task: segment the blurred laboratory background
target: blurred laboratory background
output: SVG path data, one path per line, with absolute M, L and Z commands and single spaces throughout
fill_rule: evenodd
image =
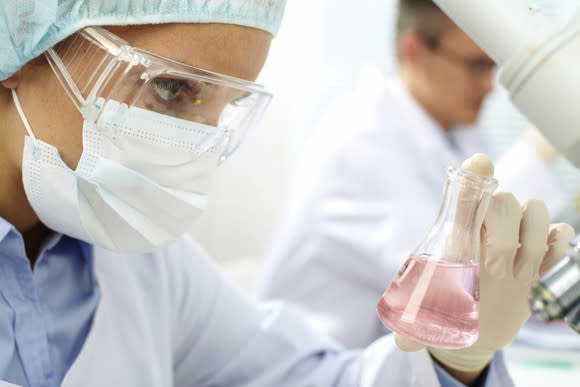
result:
M 321 0 L 313 2 L 289 0 L 283 25 L 273 44 L 268 61 L 259 81 L 274 93 L 274 99 L 262 123 L 249 135 L 244 145 L 220 168 L 212 189 L 209 209 L 198 222 L 192 233 L 224 269 L 225 273 L 245 291 L 251 294 L 256 276 L 280 219 L 284 215 L 286 201 L 295 188 L 292 183 L 294 167 L 319 120 L 333 99 L 337 96 L 356 87 L 361 73 L 366 66 L 373 65 L 385 70 L 394 69 L 394 34 L 395 0 L 358 0 L 356 8 L 347 0 Z M 537 350 L 532 354 L 523 347 L 514 346 L 507 351 L 509 365 L 517 386 L 545 386 L 548 380 L 561 386 L 580 386 L 580 350 L 572 351 Z M 482 126 L 490 133 L 494 154 L 499 155 L 529 126 L 528 122 L 510 103 L 506 92 L 498 86 L 486 103 L 482 117 Z M 578 218 L 580 173 L 563 159 L 554 166 L 565 199 L 568 204 L 566 214 L 551 214 L 568 220 Z M 532 3 L 546 14 L 564 24 L 580 7 L 578 0 L 537 0 Z
M 388 71 L 394 68 L 393 27 L 396 0 L 361 0 L 354 9 L 346 0 L 323 0 L 310 3 L 289 1 L 283 25 L 275 40 L 265 68 L 259 81 L 274 93 L 274 99 L 261 124 L 251 132 L 243 145 L 233 157 L 221 166 L 211 196 L 210 208 L 193 230 L 193 234 L 220 263 L 244 266 L 235 262 L 260 260 L 266 251 L 275 227 L 282 213 L 286 199 L 292 192 L 293 169 L 310 135 L 332 100 L 337 96 L 356 87 L 361 73 L 366 65 L 375 65 Z M 499 85 L 488 100 L 482 115 L 482 125 L 490 134 L 494 152 L 500 155 L 529 126 L 528 122 L 510 103 L 506 92 Z M 554 167 L 568 202 L 572 202 L 580 186 L 580 173 L 564 159 Z M 564 23 L 580 6 L 575 0 L 541 0 L 534 2 L 545 14 Z

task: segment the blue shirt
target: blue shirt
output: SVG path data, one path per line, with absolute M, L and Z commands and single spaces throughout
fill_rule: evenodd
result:
M 27 257 L 22 235 L 10 224 L 0 217 L 0 380 L 23 386 L 40 387 L 59 386 L 64 376 L 80 351 L 90 330 L 92 318 L 98 304 L 99 294 L 93 270 L 92 249 L 88 244 L 60 234 L 53 234 L 42 247 L 33 270 Z
M 0 380 L 23 386 L 42 387 L 59 386 L 84 344 L 90 329 L 99 299 L 99 289 L 96 282 L 93 263 L 93 250 L 90 245 L 60 234 L 53 234 L 41 249 L 33 271 L 26 256 L 22 235 L 0 217 Z M 294 357 L 300 348 L 300 339 L 308 341 L 301 335 L 296 343 L 287 341 L 294 333 L 292 327 L 296 324 L 283 317 L 282 331 L 277 335 L 266 332 L 251 339 L 259 344 L 253 348 L 259 358 L 265 351 L 275 358 Z M 210 270 L 191 270 L 185 278 L 193 279 L 191 273 L 199 273 L 210 282 L 209 290 L 201 292 L 211 310 L 217 305 L 225 306 L 226 313 L 231 313 L 235 306 L 228 303 L 239 301 L 240 312 L 250 307 L 236 297 L 228 298 L 229 292 L 221 288 L 219 278 L 213 278 Z M 320 368 L 329 367 L 329 360 L 324 360 L 320 352 L 303 354 L 300 367 L 285 377 L 300 380 L 306 377 L 303 373 L 305 363 Z M 350 376 L 358 379 L 359 367 L 350 367 L 349 355 L 344 353 L 343 365 L 330 367 L 326 373 L 345 373 L 339 384 L 343 385 Z M 501 365 L 503 361 L 495 359 L 489 371 L 487 385 L 495 385 L 494 381 L 509 381 L 509 377 Z M 436 375 L 443 387 L 463 386 L 435 364 Z M 156 262 L 144 258 L 138 265 L 144 269 L 135 271 L 150 279 L 148 272 L 165 272 L 151 265 Z M 209 356 L 208 348 L 195 350 L 194 344 L 183 356 L 194 359 L 203 354 Z M 172 251 L 172 255 L 187 257 L 184 262 L 194 261 L 189 258 L 197 252 L 193 250 Z M 204 324 L 210 324 L 208 328 L 200 327 L 204 332 L 222 327 L 209 318 Z M 211 348 L 225 346 L 224 342 L 204 343 Z M 213 302 L 211 294 L 228 299 L 228 301 Z M 194 291 L 181 294 L 187 299 L 200 294 Z M 183 284 L 188 289 L 199 282 L 193 280 Z M 199 303 L 193 302 L 183 307 L 197 309 Z M 248 376 L 243 371 L 234 378 L 242 380 Z M 249 359 L 243 351 L 240 355 L 244 360 L 240 366 Z M 406 372 L 394 366 L 390 372 Z M 208 314 L 202 309 L 201 317 L 207 319 Z M 187 367 L 188 372 L 197 373 L 192 367 Z M 328 349 L 329 359 L 335 350 Z M 210 291 L 216 287 L 223 290 L 218 292 Z M 242 328 L 238 327 L 241 332 L 238 336 L 244 337 Z M 276 348 L 280 353 L 271 353 Z M 256 327 L 250 326 L 251 332 Z M 184 265 L 183 270 L 190 268 Z

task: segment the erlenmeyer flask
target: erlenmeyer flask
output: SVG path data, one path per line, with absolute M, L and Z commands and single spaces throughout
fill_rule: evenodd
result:
M 377 310 L 380 318 L 390 329 L 426 345 L 444 348 L 461 348 L 468 347 L 476 341 L 478 336 L 479 304 L 479 261 L 482 223 L 492 194 L 497 186 L 495 179 L 480 175 L 461 168 L 449 167 L 439 214 L 433 226 L 424 239 L 406 261 L 378 303 Z

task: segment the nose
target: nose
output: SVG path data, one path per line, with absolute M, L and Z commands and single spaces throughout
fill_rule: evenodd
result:
M 494 90 L 495 69 L 491 69 L 482 74 L 480 78 L 480 83 L 481 91 L 485 94 L 487 94 Z

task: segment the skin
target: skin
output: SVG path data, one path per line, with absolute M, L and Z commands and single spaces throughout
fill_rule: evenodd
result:
M 445 132 L 451 130 L 459 125 L 467 125 L 475 123 L 478 118 L 484 99 L 493 89 L 493 70 L 476 73 L 472 72 L 460 58 L 467 60 L 477 60 L 486 63 L 493 64 L 493 62 L 477 44 L 455 25 L 449 22 L 449 27 L 440 35 L 438 48 L 429 47 L 422 38 L 412 31 L 402 34 L 398 43 L 398 49 L 400 65 L 400 75 L 405 85 L 412 95 L 419 103 L 440 125 Z
M 82 117 L 62 88 L 46 61 L 41 57 L 22 68 L 18 73 L 1 83 L 0 94 L 0 116 L 4 118 L 0 125 L 0 187 L 0 216 L 15 226 L 23 235 L 29 260 L 33 266 L 40 247 L 50 232 L 40 221 L 27 200 L 22 181 L 22 157 L 25 129 L 16 111 L 10 92 L 11 87 L 17 89 L 25 113 L 37 138 L 53 145 L 59 150 L 64 161 L 72 168 L 76 167 L 82 152 Z M 248 80 L 255 80 L 265 61 L 272 37 L 266 32 L 246 27 L 221 24 L 175 24 L 120 27 L 107 28 L 134 46 L 178 61 L 198 67 Z M 459 376 L 461 381 L 468 382 L 478 376 L 470 374 L 464 377 L 450 368 L 448 371 Z

